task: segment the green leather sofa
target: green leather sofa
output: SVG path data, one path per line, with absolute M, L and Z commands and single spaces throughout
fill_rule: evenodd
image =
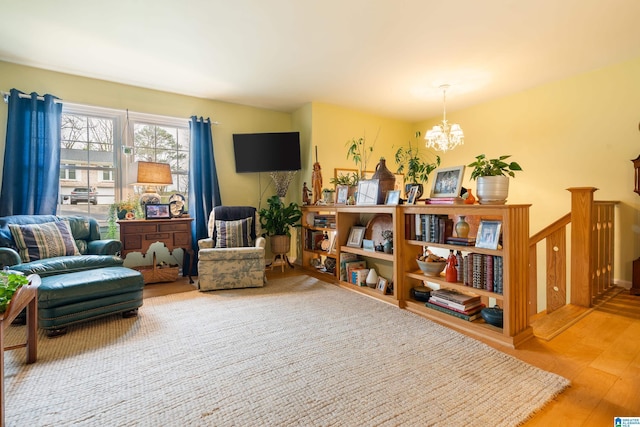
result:
M 136 315 L 138 308 L 143 304 L 143 276 L 137 271 L 123 267 L 123 261 L 119 254 L 122 242 L 112 239 L 104 240 L 100 238 L 99 226 L 95 219 L 84 216 L 16 215 L 0 217 L 0 267 L 26 274 L 38 274 L 43 281 L 38 289 L 38 319 L 39 327 L 47 330 L 49 337 L 66 333 L 66 326 L 104 316 L 120 313 L 125 317 Z M 36 255 L 43 258 L 26 262 L 21 259 L 18 246 L 8 225 L 17 225 L 31 227 L 35 224 L 62 222 L 67 222 L 79 254 L 48 257 L 43 257 L 46 253 Z

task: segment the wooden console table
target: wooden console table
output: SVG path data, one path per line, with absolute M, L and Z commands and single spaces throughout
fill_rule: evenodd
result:
M 0 426 L 4 426 L 5 413 L 4 384 L 4 350 L 12 350 L 18 348 L 26 347 L 26 363 L 30 364 L 35 362 L 37 358 L 37 289 L 41 281 L 39 275 L 30 275 L 28 284 L 21 287 L 14 294 L 6 310 L 0 317 Z M 5 347 L 5 342 L 4 331 L 26 307 L 26 318 L 27 332 L 26 343 Z
M 158 242 L 162 242 L 170 252 L 179 247 L 189 254 L 189 267 L 186 273 L 183 260 L 183 276 L 188 276 L 190 283 L 194 283 L 191 277 L 194 256 L 194 252 L 192 247 L 191 224 L 194 218 L 172 218 L 174 219 L 150 220 L 126 220 L 118 221 L 120 228 L 120 239 L 122 243 L 122 249 L 121 254 L 124 259 L 129 252 L 140 252 L 145 256 L 151 244 Z

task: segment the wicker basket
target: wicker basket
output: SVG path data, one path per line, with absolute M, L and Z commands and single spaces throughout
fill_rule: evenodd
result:
M 154 251 L 151 266 L 145 266 L 131 267 L 134 269 L 141 272 L 144 280 L 144 284 L 158 283 L 163 282 L 172 282 L 177 280 L 179 273 L 179 265 L 170 265 L 161 267 L 157 266 L 156 255 Z

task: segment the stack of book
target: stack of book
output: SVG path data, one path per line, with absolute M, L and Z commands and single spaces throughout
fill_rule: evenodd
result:
M 433 309 L 465 320 L 470 321 L 480 318 L 480 312 L 485 306 L 481 301 L 480 296 L 464 293 L 451 289 L 439 289 L 431 292 L 431 296 L 425 306 Z
M 405 232 L 409 239 L 413 239 L 421 241 L 437 243 L 445 243 L 446 237 L 452 235 L 453 229 L 453 222 L 447 215 L 425 214 L 415 214 L 413 220 L 408 220 Z

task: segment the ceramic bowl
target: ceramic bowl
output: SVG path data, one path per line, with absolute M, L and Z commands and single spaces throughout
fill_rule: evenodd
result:
M 444 269 L 446 265 L 446 261 L 436 262 L 427 262 L 416 260 L 420 269 L 425 275 L 430 276 L 439 276 Z

